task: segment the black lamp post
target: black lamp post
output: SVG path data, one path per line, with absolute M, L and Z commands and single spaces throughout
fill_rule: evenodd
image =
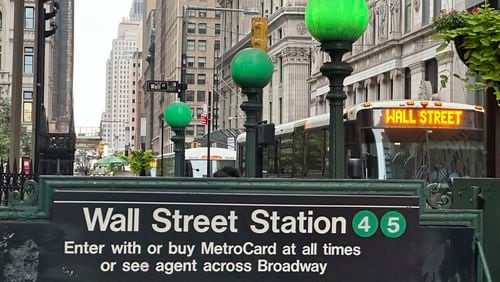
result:
M 262 106 L 258 100 L 258 95 L 262 95 L 262 88 L 268 84 L 272 77 L 273 68 L 271 59 L 267 53 L 257 48 L 247 48 L 237 53 L 231 63 L 231 74 L 234 82 L 242 88 L 242 92 L 248 97 L 247 101 L 242 103 L 241 108 L 246 114 L 246 121 L 244 125 L 246 130 L 245 177 L 256 177 L 256 160 L 257 138 L 258 114 L 261 110 Z
M 329 79 L 330 85 L 330 90 L 326 96 L 329 102 L 330 110 L 329 143 L 329 178 L 345 178 L 345 158 L 343 112 L 344 104 L 346 96 L 343 90 L 343 82 L 346 77 L 351 74 L 353 70 L 350 65 L 342 61 L 343 55 L 352 50 L 352 43 L 358 39 L 363 33 L 368 23 L 369 11 L 365 0 L 309 0 L 307 4 L 305 18 L 307 27 L 312 36 L 321 42 L 321 50 L 326 52 L 331 56 L 331 61 L 324 64 L 320 69 L 321 73 Z

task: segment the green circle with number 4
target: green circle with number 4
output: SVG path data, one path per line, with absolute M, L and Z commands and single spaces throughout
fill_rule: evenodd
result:
M 352 223 L 353 231 L 359 236 L 364 238 L 372 236 L 376 231 L 378 227 L 378 220 L 376 215 L 372 211 L 364 210 L 357 213 L 354 217 Z
M 404 234 L 406 230 L 406 220 L 404 216 L 400 212 L 394 211 L 389 212 L 385 213 L 381 220 L 380 224 L 380 228 L 382 232 L 386 237 L 391 238 L 398 238 Z

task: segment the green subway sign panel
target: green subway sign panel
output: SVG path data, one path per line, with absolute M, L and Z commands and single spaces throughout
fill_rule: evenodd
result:
M 425 281 L 426 277 L 459 278 L 463 281 L 474 281 L 473 229 L 466 227 L 441 227 L 423 226 L 419 225 L 420 199 L 413 195 L 364 195 L 315 190 L 312 181 L 310 190 L 289 191 L 249 189 L 243 181 L 228 181 L 212 180 L 187 183 L 191 188 L 175 188 L 179 182 L 164 180 L 161 189 L 135 189 L 132 177 L 123 188 L 116 184 L 110 189 L 54 181 L 54 188 L 41 196 L 49 201 L 46 219 L 29 222 L 7 222 L 0 226 L 0 251 L 4 254 L 0 264 L 4 281 L 208 281 L 284 281 Z M 211 187 L 225 187 L 226 190 L 198 188 L 207 184 Z M 7 280 L 23 278 L 27 275 L 37 278 L 32 280 Z M 277 181 L 291 186 L 300 182 Z

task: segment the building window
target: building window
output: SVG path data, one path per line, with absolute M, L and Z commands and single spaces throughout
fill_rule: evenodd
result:
M 197 101 L 200 102 L 205 102 L 205 91 L 197 91 Z
M 197 108 L 196 111 L 196 119 L 200 119 L 202 114 L 203 109 L 201 108 Z
M 437 60 L 434 58 L 425 62 L 425 80 L 430 82 L 432 87 L 432 93 L 427 93 L 430 94 L 437 93 L 438 91 L 438 67 Z
M 3 15 L 0 11 L 0 30 L 2 30 L 2 27 L 3 23 L 2 25 L 3 21 Z
M 23 94 L 23 121 L 26 122 L 31 122 L 32 120 L 32 110 L 33 96 L 33 92 L 31 91 L 24 91 Z
M 279 75 L 280 79 L 279 82 L 282 83 L 283 81 L 283 61 L 282 57 L 279 57 Z
M 215 18 L 220 18 L 221 16 L 221 12 L 219 11 L 215 11 Z
M 381 99 L 381 84 L 379 81 L 377 84 L 377 101 L 380 101 Z
M 441 7 L 442 5 L 441 0 L 434 0 L 433 12 L 433 16 L 436 17 L 440 15 Z
M 199 11 L 198 13 L 199 17 L 204 18 L 207 16 L 207 12 L 205 11 Z
M 365 85 L 365 102 L 368 102 L 369 99 L 368 94 L 368 85 Z
M 205 23 L 199 23 L 198 26 L 198 33 L 201 34 L 206 34 L 207 32 L 207 24 Z
M 405 0 L 405 33 L 407 33 L 411 31 L 411 23 L 412 25 L 411 17 L 412 13 L 411 12 L 411 0 Z
M 405 68 L 405 77 L 404 94 L 404 99 L 411 99 L 411 72 L 410 68 Z
M 272 123 L 272 101 L 270 101 L 269 104 L 269 123 Z
M 195 40 L 187 40 L 187 51 L 195 51 Z
M 193 136 L 194 134 L 194 126 L 192 125 L 190 125 L 186 127 L 185 130 L 185 135 L 188 136 Z
M 25 7 L 25 29 L 34 29 L 35 27 L 35 14 L 34 16 L 35 11 L 34 7 Z
M 198 43 L 198 51 L 206 51 L 206 40 L 199 40 Z
M 206 66 L 206 57 L 198 57 L 198 67 L 201 68 L 205 68 Z
M 221 25 L 219 24 L 215 24 L 215 33 L 216 35 L 220 35 L 221 31 Z
M 283 122 L 283 104 L 282 97 L 280 97 L 279 100 L 279 124 L 282 124 Z
M 196 131 L 197 136 L 203 136 L 205 133 L 205 126 L 203 125 L 198 125 Z
M 214 45 L 214 51 L 219 51 L 220 49 L 220 42 L 219 40 L 215 40 Z
M 187 57 L 186 59 L 187 63 L 187 67 L 189 68 L 193 68 L 195 64 L 195 57 Z
M 192 90 L 186 90 L 186 101 L 192 101 L 190 102 L 194 101 L 194 91 Z
M 197 84 L 202 85 L 204 85 L 206 82 L 206 74 L 198 74 Z
M 389 94 L 390 100 L 393 100 L 394 98 L 394 81 L 391 77 L 390 84 L 390 90 L 389 88 L 390 96 Z
M 187 28 L 187 32 L 190 33 L 194 34 L 196 31 L 196 27 L 195 23 L 188 23 Z
M 34 50 L 33 47 L 25 47 L 24 50 L 24 69 L 23 67 L 24 74 L 33 74 L 33 59 L 34 53 L 33 55 Z
M 186 74 L 186 80 L 187 84 L 194 84 L 195 82 L 195 75 L 193 74 Z
M 429 24 L 430 16 L 430 1 L 422 1 L 422 26 Z
M 191 17 L 196 17 L 196 11 L 194 10 L 188 10 L 188 16 Z

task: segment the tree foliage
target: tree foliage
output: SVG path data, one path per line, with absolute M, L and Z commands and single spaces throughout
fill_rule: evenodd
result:
M 458 48 L 463 49 L 465 62 L 468 68 L 467 78 L 462 80 L 467 81 L 467 79 L 476 75 L 480 75 L 480 81 L 468 85 L 470 89 L 482 89 L 493 88 L 497 99 L 500 100 L 500 12 L 486 5 L 482 5 L 471 12 L 442 11 L 441 15 L 433 20 L 433 24 L 436 28 L 438 33 L 432 38 L 443 42 L 437 49 L 438 52 L 444 50 L 451 41 L 460 42 Z
M 140 149 L 136 149 L 132 151 L 127 160 L 129 164 L 132 171 L 133 172 L 140 175 L 145 175 L 145 171 L 149 168 L 150 168 L 150 162 L 154 160 L 153 154 L 151 150 L 148 150 L 144 151 Z
M 11 109 L 10 98 L 6 96 L 0 96 L 0 159 L 7 159 L 9 154 L 11 130 L 10 126 L 11 124 Z M 20 154 L 30 154 L 31 150 L 31 137 L 24 126 L 21 126 L 21 139 Z

